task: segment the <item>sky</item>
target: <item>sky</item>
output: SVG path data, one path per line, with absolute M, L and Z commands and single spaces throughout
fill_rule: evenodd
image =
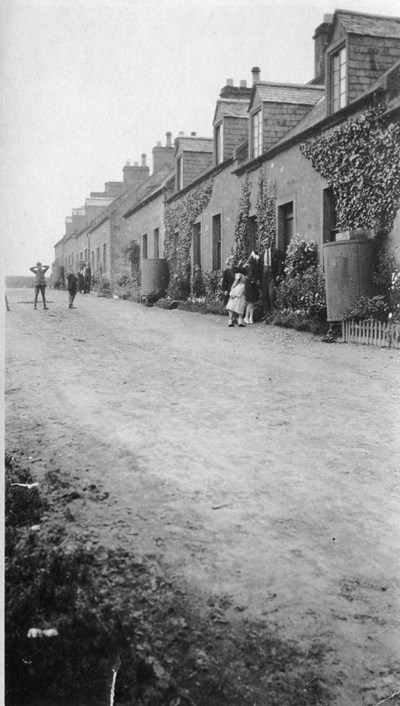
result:
M 140 162 L 142 153 L 147 154 L 147 163 L 152 167 L 152 149 L 159 140 L 164 145 L 166 132 L 212 136 L 212 122 L 216 101 L 227 78 L 252 83 L 251 67 L 260 66 L 262 80 L 307 83 L 314 75 L 313 31 L 323 20 L 324 14 L 344 9 L 394 16 L 400 16 L 399 0 L 172 0 L 3 0 L 0 9 L 0 135 L 2 159 L 0 166 L 0 224 L 4 274 L 15 275 L 29 274 L 28 268 L 39 260 L 50 265 L 54 260 L 54 244 L 65 234 L 65 219 L 73 209 L 82 206 L 91 191 L 103 191 L 105 181 L 122 181 L 122 169 L 127 160 Z

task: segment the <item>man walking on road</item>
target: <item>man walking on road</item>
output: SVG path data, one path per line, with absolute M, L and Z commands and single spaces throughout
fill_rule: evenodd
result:
M 35 275 L 35 288 L 34 309 L 37 310 L 37 303 L 39 292 L 40 291 L 42 297 L 43 303 L 43 308 L 48 309 L 46 302 L 45 294 L 46 284 L 45 275 L 50 266 L 42 265 L 42 262 L 37 262 L 35 266 L 29 268 L 31 272 Z

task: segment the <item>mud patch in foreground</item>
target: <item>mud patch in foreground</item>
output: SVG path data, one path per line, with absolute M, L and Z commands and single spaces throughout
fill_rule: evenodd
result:
M 71 485 L 58 469 L 47 471 L 39 486 L 31 471 L 22 467 L 16 458 L 6 456 L 6 694 L 8 706 L 24 704 L 122 704 L 156 706 L 247 706 L 324 706 L 332 701 L 321 679 L 325 648 L 317 643 L 305 654 L 297 644 L 284 642 L 263 622 L 227 618 L 226 603 L 222 599 L 199 611 L 187 591 L 168 578 L 167 570 L 151 555 L 136 556 L 122 546 L 106 546 L 92 533 L 78 524 L 76 509 L 86 493 L 103 498 L 98 486 Z

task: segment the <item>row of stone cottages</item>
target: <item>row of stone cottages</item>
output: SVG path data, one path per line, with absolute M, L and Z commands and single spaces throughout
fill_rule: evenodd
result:
M 142 162 L 123 166 L 123 182 L 107 182 L 103 193 L 91 193 L 83 208 L 74 209 L 66 221 L 66 233 L 55 246 L 55 269 L 79 266 L 79 262 L 90 260 L 93 274 L 104 277 L 113 285 L 122 275 L 130 274 L 147 258 L 167 258 L 172 276 L 190 280 L 195 265 L 199 265 L 204 273 L 222 270 L 225 260 L 236 246 L 238 218 L 247 223 L 244 249 L 257 249 L 265 235 L 272 235 L 283 254 L 294 233 L 318 243 L 320 258 L 323 244 L 353 237 L 376 238 L 378 232 L 385 234 L 385 246 L 400 257 L 400 219 L 397 213 L 399 192 L 400 19 L 339 10 L 325 17 L 314 33 L 315 76 L 306 86 L 261 81 L 259 68 L 252 68 L 252 87 L 241 81 L 238 87 L 229 79 L 221 91 L 214 112 L 212 138 L 181 134 L 172 142 L 172 133 L 166 133 L 166 144 L 154 146 L 152 175 L 143 154 Z

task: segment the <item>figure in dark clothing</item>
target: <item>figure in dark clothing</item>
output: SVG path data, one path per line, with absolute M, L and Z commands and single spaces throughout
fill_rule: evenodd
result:
M 222 282 L 221 284 L 224 295 L 224 302 L 225 306 L 228 303 L 230 291 L 232 286 L 235 279 L 236 269 L 234 265 L 234 257 L 230 256 L 226 261 L 226 269 L 223 271 Z
M 78 289 L 80 294 L 84 292 L 85 281 L 84 278 L 84 272 L 83 267 L 79 270 L 78 275 Z
M 255 305 L 259 298 L 259 289 L 258 285 L 259 271 L 259 257 L 253 250 L 246 264 L 246 278 L 245 285 L 246 307 L 246 312 L 244 320 L 245 324 L 254 324 L 253 318 Z
M 87 262 L 85 267 L 84 270 L 84 293 L 90 293 L 91 283 L 91 268 L 89 262 Z
M 69 295 L 69 308 L 74 308 L 73 303 L 77 292 L 78 286 L 78 278 L 71 269 L 66 273 L 67 284 L 67 288 Z
M 263 307 L 264 321 L 268 321 L 269 317 L 272 313 L 274 307 L 275 289 L 280 280 L 282 272 L 282 257 L 279 249 L 272 245 L 270 238 L 266 243 L 265 250 L 261 253 L 259 263 L 259 273 L 261 285 L 261 295 Z
M 35 290 L 34 305 L 34 309 L 37 309 L 37 303 L 39 292 L 41 293 L 43 304 L 43 309 L 48 309 L 46 302 L 45 292 L 46 286 L 45 274 L 49 268 L 49 266 L 44 265 L 40 262 L 36 262 L 36 266 L 29 268 L 31 272 L 35 275 Z

